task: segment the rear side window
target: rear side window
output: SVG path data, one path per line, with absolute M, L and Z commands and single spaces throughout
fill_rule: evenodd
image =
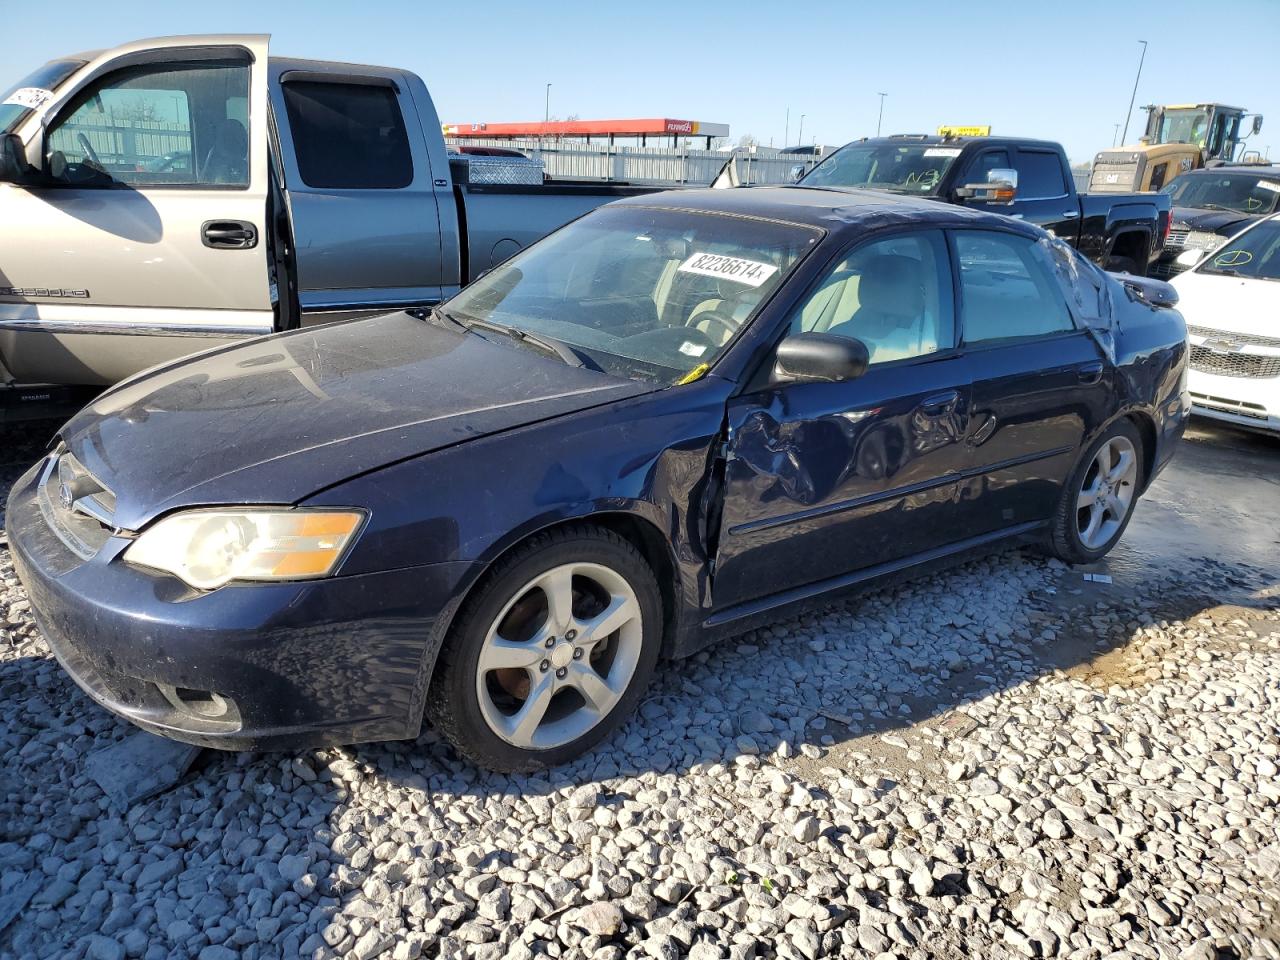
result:
M 283 92 L 301 177 L 307 186 L 321 188 L 360 189 L 391 189 L 407 187 L 414 179 L 407 133 L 394 88 L 384 85 L 303 81 L 285 82 Z
M 1024 237 L 994 232 L 956 231 L 954 239 L 961 280 L 964 341 L 970 344 L 1043 336 L 1073 329 L 1074 325 L 1059 285 L 1034 242 Z
M 1019 150 L 1016 168 L 1019 176 L 1017 195 L 1019 199 L 1055 198 L 1066 195 L 1067 191 L 1060 159 L 1055 152 Z

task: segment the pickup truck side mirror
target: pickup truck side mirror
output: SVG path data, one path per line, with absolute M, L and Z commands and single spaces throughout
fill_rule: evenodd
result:
M 865 344 L 858 339 L 827 333 L 810 332 L 789 335 L 779 345 L 776 352 L 772 378 L 774 382 L 837 382 L 855 379 L 865 374 L 869 361 L 869 351 Z
M 988 171 L 986 183 L 968 184 L 957 188 L 955 192 L 958 198 L 972 200 L 979 202 L 1009 204 L 1013 202 L 1016 196 L 1018 177 L 1017 171 L 1010 168 L 998 168 Z
M 795 164 L 790 169 L 789 176 L 790 182 L 795 183 L 801 180 L 805 173 L 806 172 L 804 164 Z
M 24 146 L 20 138 L 15 134 L 9 133 L 0 138 L 0 182 L 23 184 L 30 182 L 32 172 L 26 160 Z

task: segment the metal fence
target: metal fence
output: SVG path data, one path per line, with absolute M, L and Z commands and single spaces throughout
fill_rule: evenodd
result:
M 613 145 L 570 141 L 533 140 L 463 139 L 446 138 L 451 146 L 486 146 L 514 148 L 541 162 L 545 173 L 552 178 L 609 182 L 669 185 L 683 184 L 706 185 L 712 181 L 731 157 L 736 157 L 739 182 L 745 184 L 774 184 L 790 182 L 792 169 L 799 164 L 807 171 L 820 159 L 806 155 L 784 154 L 776 149 L 759 147 L 754 150 L 712 151 L 695 149 Z
M 77 121 L 58 128 L 51 137 L 50 148 L 62 151 L 71 160 L 83 159 L 86 153 L 81 139 L 82 135 L 101 161 L 109 166 L 122 165 L 135 165 L 158 160 L 174 154 L 191 151 L 191 132 L 185 124 L 154 121 L 116 119 L 97 124 L 87 124 Z

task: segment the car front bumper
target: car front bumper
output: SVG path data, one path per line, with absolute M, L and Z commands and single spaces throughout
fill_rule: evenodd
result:
M 1193 414 L 1251 430 L 1280 434 L 1280 377 L 1260 378 L 1222 376 L 1194 369 L 1189 372 L 1188 382 L 1191 396 Z
M 471 565 L 448 563 L 306 582 L 231 585 L 205 594 L 190 590 L 172 578 L 134 569 L 119 558 L 129 540 L 114 536 L 87 562 L 69 551 L 43 518 L 36 497 L 39 465 L 15 483 L 6 509 L 9 544 L 18 575 L 27 590 L 36 621 L 59 662 L 96 702 L 148 731 L 201 746 L 237 750 L 288 749 L 413 737 L 419 729 L 439 612 L 447 608 Z

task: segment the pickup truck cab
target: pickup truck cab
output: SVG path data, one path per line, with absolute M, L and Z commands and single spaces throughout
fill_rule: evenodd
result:
M 266 35 L 155 38 L 52 61 L 0 98 L 0 383 L 108 385 L 151 365 L 234 340 L 346 317 L 436 303 L 524 246 L 604 202 L 658 188 L 549 183 L 524 159 L 449 155 L 431 96 L 421 78 L 402 69 L 270 57 Z
M 802 187 L 863 188 L 934 199 L 1012 216 L 1048 230 L 1106 269 L 1143 275 L 1160 254 L 1169 223 L 1170 202 L 1158 193 L 1086 195 L 1077 193 L 1065 152 L 1059 143 L 1015 137 L 898 135 L 854 141 L 827 157 L 797 182 Z

